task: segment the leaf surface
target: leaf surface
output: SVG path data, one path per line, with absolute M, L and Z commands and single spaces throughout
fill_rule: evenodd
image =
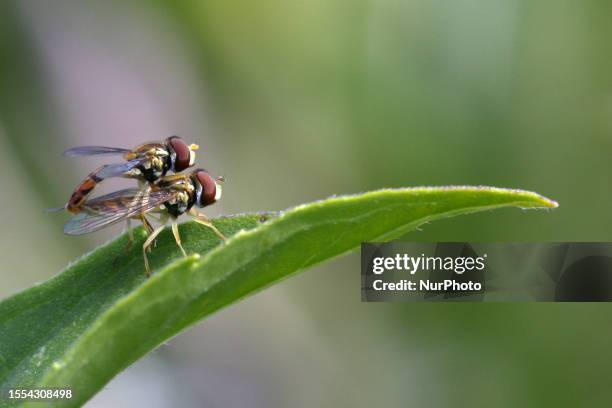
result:
M 229 239 L 222 244 L 208 228 L 191 222 L 180 225 L 183 243 L 190 257 L 182 258 L 170 231 L 163 231 L 150 257 L 154 273 L 150 279 L 145 279 L 141 247 L 143 239 L 142 230 L 137 231 L 137 243 L 129 253 L 123 253 L 128 238 L 123 235 L 75 261 L 57 276 L 0 302 L 0 388 L 49 387 L 72 388 L 74 396 L 72 400 L 55 402 L 60 406 L 80 406 L 89 399 L 120 371 L 179 332 L 214 312 L 299 271 L 357 248 L 361 242 L 399 237 L 424 223 L 446 217 L 511 206 L 526 208 L 555 208 L 557 203 L 532 192 L 486 187 L 421 188 L 387 189 L 357 195 L 336 197 L 296 207 L 281 213 L 248 214 L 219 218 L 213 222 Z

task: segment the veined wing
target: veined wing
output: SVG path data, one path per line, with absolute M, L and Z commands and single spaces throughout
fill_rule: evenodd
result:
M 64 156 L 69 157 L 91 156 L 98 155 L 122 155 L 131 152 L 131 150 L 122 148 L 107 147 L 103 146 L 81 146 L 66 150 L 63 154 Z
M 142 158 L 128 161 L 123 163 L 109 164 L 105 165 L 100 168 L 95 172 L 95 176 L 101 179 L 104 179 L 112 177 L 118 177 L 123 175 L 129 171 L 133 169 L 148 159 L 144 157 Z
M 86 202 L 84 206 L 87 209 L 94 212 L 104 212 L 105 203 L 113 200 L 123 200 L 132 201 L 143 196 L 148 193 L 144 190 L 139 188 L 134 187 L 120 190 L 113 192 L 97 197 L 91 199 Z
M 78 214 L 65 224 L 64 228 L 64 232 L 69 235 L 81 235 L 99 230 L 107 226 L 109 226 L 128 218 L 119 213 L 103 215 L 93 215 L 82 212 Z
M 149 192 L 135 188 L 131 188 L 111 193 L 88 201 L 84 205 L 84 211 L 78 214 L 66 223 L 64 227 L 64 232 L 69 235 L 80 235 L 96 231 L 126 219 L 130 218 L 158 207 L 165 202 L 171 200 L 178 191 L 172 190 L 161 190 Z

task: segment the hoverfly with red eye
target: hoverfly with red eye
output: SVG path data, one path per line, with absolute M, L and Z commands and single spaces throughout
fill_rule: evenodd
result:
M 150 233 L 143 245 L 143 253 L 146 275 L 150 276 L 150 267 L 146 252 L 167 223 L 171 221 L 173 234 L 177 244 L 185 256 L 187 255 L 181 243 L 178 226 L 177 218 L 184 213 L 188 213 L 193 216 L 195 221 L 208 227 L 221 239 L 225 240 L 224 236 L 208 219 L 205 215 L 196 211 L 194 207 L 203 208 L 213 204 L 221 198 L 222 190 L 220 182 L 224 181 L 221 177 L 214 179 L 206 170 L 198 169 L 188 174 L 181 174 L 162 177 L 145 190 L 134 188 L 122 190 L 89 200 L 80 206 L 80 212 L 65 224 L 64 233 L 71 235 L 80 235 L 96 231 L 121 221 L 133 218 L 140 219 L 156 213 L 159 217 L 160 225 Z
M 195 151 L 200 147 L 195 144 L 187 145 L 179 136 L 172 136 L 161 142 L 151 142 L 140 145 L 133 149 L 129 149 L 99 146 L 82 146 L 69 149 L 64 152 L 64 156 L 71 157 L 107 155 L 122 155 L 125 162 L 104 165 L 91 173 L 76 187 L 64 208 L 71 213 L 79 213 L 82 206 L 98 184 L 108 177 L 120 177 L 138 179 L 142 186 L 145 182 L 152 183 L 164 176 L 169 172 L 178 173 L 192 166 L 195 161 Z

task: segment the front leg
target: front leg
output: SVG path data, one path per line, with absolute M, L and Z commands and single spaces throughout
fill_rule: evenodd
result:
M 185 257 L 187 257 L 187 254 L 183 247 L 181 243 L 181 240 L 179 232 L 178 223 L 176 219 L 172 219 L 172 229 L 175 240 L 180 249 Z
M 206 226 L 212 230 L 221 240 L 225 241 L 226 237 L 212 224 L 208 218 L 208 217 L 203 214 L 199 213 L 194 209 L 192 208 L 189 213 L 191 215 L 194 217 L 194 221 L 205 226 Z

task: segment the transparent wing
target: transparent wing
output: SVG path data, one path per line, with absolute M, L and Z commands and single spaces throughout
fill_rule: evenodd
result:
M 84 206 L 84 211 L 78 214 L 65 224 L 64 229 L 65 233 L 71 235 L 80 235 L 96 231 L 108 226 L 154 209 L 167 201 L 171 200 L 178 191 L 172 190 L 164 190 L 149 192 L 135 188 L 131 188 L 111 193 L 88 201 Z
M 132 160 L 122 163 L 104 165 L 94 173 L 99 179 L 104 179 L 112 177 L 118 177 L 123 175 L 134 168 L 146 161 L 147 159 L 146 157 L 138 159 Z
M 148 194 L 143 190 L 135 187 L 120 190 L 113 192 L 88 200 L 85 204 L 85 208 L 89 209 L 93 211 L 104 211 L 105 203 L 111 200 L 123 200 L 132 201 L 139 198 L 144 197 L 145 194 Z
M 127 218 L 121 215 L 123 214 L 93 215 L 85 213 L 79 213 L 64 225 L 64 232 L 69 235 L 81 235 L 99 230 L 103 228 L 114 224 Z
M 69 157 L 91 156 L 96 155 L 120 155 L 131 152 L 131 150 L 122 148 L 118 148 L 99 146 L 81 146 L 66 150 L 63 154 L 64 156 Z

